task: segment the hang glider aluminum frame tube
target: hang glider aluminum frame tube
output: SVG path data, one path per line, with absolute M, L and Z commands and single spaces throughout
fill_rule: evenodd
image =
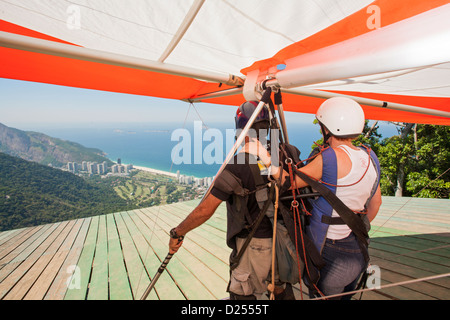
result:
M 231 160 L 234 156 L 236 152 L 241 145 L 247 135 L 249 130 L 253 124 L 256 118 L 259 114 L 264 106 L 269 100 L 272 92 L 272 88 L 267 88 L 264 93 L 261 99 L 249 120 L 244 128 L 240 134 L 237 138 L 235 143 L 232 148 L 228 153 L 226 158 L 215 176 L 216 177 L 211 184 L 208 189 L 205 193 L 200 203 L 204 201 L 210 193 L 211 190 L 214 185 L 215 181 Z
M 266 86 L 277 90 L 279 89 L 284 93 L 305 96 L 326 99 L 334 97 L 345 97 L 350 98 L 363 105 L 394 110 L 409 112 L 441 117 L 450 118 L 450 112 L 439 110 L 426 108 L 403 104 L 380 100 L 366 98 L 330 92 L 315 89 L 299 88 L 294 88 L 290 89 L 280 88 L 280 86 L 276 79 L 272 79 L 265 83 Z M 241 87 L 231 89 L 214 92 L 197 96 L 186 100 L 188 102 L 206 102 L 205 100 L 228 96 L 243 94 L 243 88 Z
M 338 80 L 397 71 L 401 70 L 418 68 L 446 63 L 450 61 L 450 4 L 447 4 L 410 18 L 364 34 L 351 39 L 286 60 L 286 68 L 275 75 L 281 88 L 291 88 L 327 82 L 333 80 Z
M 234 88 L 207 93 L 195 96 L 195 97 L 189 99 L 185 99 L 184 101 L 192 103 L 198 102 L 202 102 L 204 100 L 217 98 L 229 96 L 238 95 L 242 94 L 242 87 L 237 87 L 235 88 Z
M 0 31 L 0 46 L 15 49 L 68 58 L 99 63 L 142 70 L 167 74 L 197 79 L 210 82 L 221 83 L 232 86 L 239 86 L 243 85 L 244 81 L 241 77 L 234 75 L 206 71 L 193 68 L 175 65 L 124 55 L 112 53 L 46 40 Z
M 282 103 L 281 104 L 277 104 L 277 108 L 281 124 L 283 134 L 285 142 L 288 144 L 289 144 L 289 139 L 288 132 L 286 124 L 284 111 Z
M 177 32 L 164 52 L 158 60 L 158 62 L 164 62 L 172 52 L 181 40 L 188 29 L 193 22 L 198 13 L 206 0 L 196 0 L 191 7 L 185 18 L 177 31 Z
M 311 89 L 299 88 L 293 89 L 281 89 L 281 91 L 287 93 L 292 94 L 326 99 L 334 97 L 346 97 L 352 99 L 362 105 L 402 111 L 415 113 L 441 117 L 450 118 L 450 112 L 445 111 L 414 106 L 373 99 L 365 98 L 342 94 Z

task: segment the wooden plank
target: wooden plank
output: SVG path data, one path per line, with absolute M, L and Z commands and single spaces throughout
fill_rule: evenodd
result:
M 401 254 L 398 252 L 408 252 L 401 248 L 388 245 L 380 244 L 375 242 L 370 244 L 370 249 L 375 252 L 378 257 L 387 259 L 420 269 L 425 270 L 431 272 L 435 274 L 439 274 L 448 273 L 449 268 L 443 265 L 434 263 L 434 262 L 426 260 L 420 260 L 416 258 Z
M 364 292 L 361 297 L 361 300 L 392 300 L 392 298 L 387 296 L 388 295 L 383 295 L 383 294 L 377 291 L 366 291 L 368 292 Z M 359 300 L 359 298 L 361 294 L 359 293 L 352 298 L 355 300 Z
M 82 251 L 77 264 L 77 269 L 78 273 L 76 274 L 78 283 L 77 286 L 70 287 L 68 288 L 64 297 L 65 300 L 85 300 L 87 296 L 88 292 L 89 282 L 91 271 L 95 250 L 97 239 L 97 235 L 99 222 L 99 218 L 100 217 L 96 216 L 91 219 L 88 232 L 86 237 Z
M 202 225 L 202 229 L 209 232 L 208 234 L 216 236 L 223 239 L 226 234 L 226 220 L 221 219 L 217 220 L 216 218 L 222 214 L 220 210 L 218 209 L 211 218 Z M 167 208 L 162 209 L 160 214 L 163 215 L 166 213 L 165 215 L 170 218 L 177 217 L 179 222 L 185 219 L 190 212 L 191 211 L 185 211 L 177 210 L 169 207 L 165 207 Z M 155 209 L 151 208 L 147 208 L 148 211 L 155 211 Z M 214 223 L 211 223 L 210 220 L 216 220 Z
M 132 300 L 132 295 L 124 260 L 116 224 L 113 213 L 106 216 L 107 220 L 108 246 L 108 259 L 109 281 L 109 296 L 111 300 Z
M 57 223 L 50 226 L 49 231 L 42 235 L 43 240 L 40 244 L 32 253 L 28 255 L 26 260 L 21 263 L 0 283 L 0 299 L 3 299 L 8 293 L 27 272 L 51 244 L 54 240 L 64 228 L 65 224 L 61 223 Z
M 138 251 L 133 240 L 132 236 L 139 236 L 129 231 L 129 227 L 126 223 L 128 216 L 126 212 L 125 212 L 115 214 L 115 219 L 117 226 L 123 251 L 129 279 L 133 295 L 133 299 L 140 299 L 144 292 L 150 281 Z M 156 295 L 153 291 L 151 299 L 157 299 Z
M 218 235 L 214 233 L 208 232 L 212 229 L 202 225 L 201 229 L 200 227 L 193 230 L 188 234 L 188 238 L 204 248 L 210 252 L 214 255 L 219 259 L 228 264 L 229 258 L 231 250 L 226 244 L 226 234 L 222 232 Z M 164 229 L 169 230 L 173 227 L 179 224 L 185 217 L 180 217 L 174 212 L 164 215 L 165 214 L 155 215 L 155 211 L 150 208 L 145 209 L 140 209 L 140 212 L 144 213 L 151 219 L 154 221 L 162 220 L 161 221 L 164 225 Z
M 16 235 L 21 232 L 25 230 L 27 228 L 24 228 L 20 229 L 11 230 L 0 232 L 0 248 L 3 244 L 3 243 L 9 240 Z M 0 251 L 1 253 L 1 249 Z
M 128 214 L 133 223 L 132 225 L 130 220 L 130 230 L 133 235 L 139 234 L 139 237 L 133 237 L 137 248 L 143 261 L 150 278 L 152 278 L 156 273 L 162 262 L 161 260 L 166 257 L 158 257 L 153 248 L 148 244 L 152 242 L 152 236 L 150 231 L 140 218 L 141 214 L 140 210 L 129 211 Z M 161 275 L 153 290 L 159 299 L 164 300 L 184 300 L 185 298 L 183 294 L 170 275 L 170 273 L 165 271 Z
M 175 282 L 179 289 L 183 294 L 183 299 L 188 299 L 193 296 L 196 296 L 196 299 L 201 299 L 209 294 L 200 281 L 196 278 L 193 275 L 178 259 L 179 254 L 177 253 L 171 260 L 171 261 L 164 272 L 161 277 L 165 275 L 166 277 L 162 283 L 158 281 L 155 287 L 156 291 L 162 296 L 164 294 L 168 284 L 172 285 L 172 282 Z M 152 221 L 150 220 L 144 215 L 138 213 L 138 216 L 142 222 L 139 223 L 142 233 L 146 238 L 151 247 L 158 259 L 156 265 L 158 267 L 164 259 L 168 253 L 167 238 L 164 244 L 157 235 L 160 232 L 164 232 L 159 225 L 152 224 Z M 184 287 L 184 282 L 192 284 L 190 286 Z M 156 267 L 151 274 L 155 274 L 157 270 Z M 166 276 L 170 274 L 170 279 Z
M 224 281 L 221 278 L 217 283 L 213 283 L 218 286 L 214 288 L 209 285 L 212 279 L 216 279 L 217 275 L 200 261 L 196 258 L 192 259 L 192 255 L 182 247 L 172 259 L 167 268 L 168 271 L 177 281 L 178 286 L 180 287 L 187 299 L 191 299 L 195 300 L 200 299 L 206 300 L 211 299 L 221 299 L 225 297 L 227 293 L 223 292 L 224 296 L 216 296 L 209 290 L 220 291 L 221 289 L 220 283 Z M 151 244 L 154 249 L 156 254 L 162 259 L 168 254 L 168 232 L 160 228 L 155 228 Z M 154 221 L 145 215 L 139 215 L 150 230 L 153 230 Z
M 71 230 L 75 224 L 75 220 L 74 220 L 61 223 L 61 231 L 55 230 L 54 234 L 59 233 L 57 235 L 45 250 L 41 254 L 36 260 L 34 264 L 30 267 L 26 273 L 16 284 L 12 290 L 3 298 L 9 300 L 20 300 L 24 298 L 24 297 L 37 280 L 42 274 L 49 264 L 54 257 L 58 250 L 64 242 Z M 49 286 L 46 286 L 40 289 L 45 293 Z
M 381 225 L 384 227 L 389 227 L 407 231 L 417 233 L 443 233 L 448 232 L 449 227 L 442 225 L 432 225 L 417 221 L 418 220 L 409 220 L 401 219 L 397 217 L 391 217 L 388 222 L 387 219 L 384 221 L 380 221 L 380 218 L 374 218 L 378 220 L 373 222 L 373 226 Z M 376 229 L 376 227 L 373 228 Z
M 3 265 L 0 271 L 0 283 L 13 272 L 23 262 L 33 253 L 35 249 L 39 247 L 52 232 L 56 229 L 57 225 L 46 225 L 35 233 L 18 247 L 11 251 L 9 255 L 5 257 L 3 261 L 7 263 Z
M 440 250 L 444 249 L 444 256 L 448 256 L 450 252 L 450 243 L 447 242 L 449 237 L 439 234 L 419 234 L 417 235 L 407 235 L 399 236 L 395 237 L 395 241 L 398 245 L 407 247 L 407 248 L 419 250 L 423 250 L 427 249 L 432 250 Z M 385 237 L 378 237 L 373 241 L 377 241 L 378 238 L 392 237 L 392 234 L 385 234 Z
M 51 285 L 59 271 L 66 258 L 69 253 L 71 248 L 82 225 L 83 220 L 72 220 L 73 226 L 68 235 L 64 241 L 51 260 L 42 272 L 42 273 L 30 289 L 23 299 L 26 300 L 43 300 L 48 290 L 45 290 L 45 288 L 50 288 Z M 71 226 L 69 224 L 68 228 Z
M 223 240 L 226 239 L 226 231 L 222 231 L 223 227 L 219 229 L 213 226 L 204 223 L 201 228 L 197 228 L 192 231 L 192 234 L 195 234 L 204 238 L 204 241 L 208 241 L 213 243 L 219 248 L 217 253 L 222 255 L 227 261 L 229 256 L 230 248 L 226 245 L 226 241 Z M 160 216 L 166 222 L 170 225 L 169 230 L 177 225 L 186 218 L 190 211 L 183 212 L 183 211 L 164 209 L 166 210 L 156 211 L 156 208 L 147 208 L 140 211 L 147 213 L 146 214 L 155 216 L 157 220 Z M 220 214 L 217 210 L 213 217 Z M 226 222 L 222 222 L 226 224 Z
M 430 262 L 436 265 L 440 265 L 446 267 L 450 267 L 450 258 L 437 255 L 434 255 L 431 250 L 423 251 L 425 249 L 417 249 L 407 244 L 400 242 L 396 241 L 395 237 L 391 238 L 377 238 L 377 241 L 372 241 L 370 244 L 372 248 L 376 248 L 393 253 L 397 255 L 397 257 L 408 257 L 413 258 L 419 261 L 423 261 Z
M 115 299 L 139 299 L 167 252 L 168 230 L 183 220 L 195 207 L 199 200 L 113 214 L 101 218 L 96 217 L 77 222 L 66 222 L 78 224 L 70 232 L 58 224 L 0 232 L 0 297 L 19 298 L 25 292 L 26 299 L 49 299 L 85 299 L 89 294 L 94 297 L 96 285 L 103 291 L 110 289 L 105 298 Z M 381 266 L 383 284 L 389 284 L 448 272 L 450 264 L 450 208 L 448 200 L 388 198 L 383 198 L 383 205 L 372 227 L 371 263 Z M 221 205 L 211 219 L 205 224 L 189 233 L 182 248 L 174 257 L 152 292 L 149 299 L 221 299 L 227 295 L 220 283 L 227 284 L 229 248 L 225 245 L 226 217 L 226 207 Z M 448 299 L 450 290 L 450 279 L 443 278 L 425 282 L 397 287 L 380 292 L 366 292 L 362 299 Z M 80 289 L 67 290 L 68 266 L 79 266 L 82 274 Z M 119 292 L 123 287 L 127 293 L 122 296 Z M 101 279 L 102 286 L 96 284 L 96 279 Z M 91 277 L 92 267 L 96 270 Z
M 395 261 L 398 260 L 394 254 L 372 248 L 370 249 L 371 263 L 373 265 L 377 265 L 387 270 L 398 272 L 415 279 L 432 276 L 441 273 L 438 273 L 413 266 L 404 263 L 404 261 Z M 450 279 L 446 278 L 440 278 L 442 279 L 431 280 L 428 282 L 438 285 L 442 286 L 446 288 L 450 288 Z
M 441 286 L 428 282 L 419 282 L 415 283 L 401 286 L 395 291 L 382 290 L 382 292 L 393 295 L 396 291 L 395 297 L 402 300 L 420 299 L 421 300 L 449 299 L 450 290 Z M 381 268 L 381 278 L 387 283 L 397 283 L 405 281 L 413 280 L 415 279 L 405 275 L 400 272 L 395 272 L 387 269 Z
M 97 239 L 93 261 L 92 267 L 91 278 L 89 285 L 89 289 L 87 299 L 90 300 L 108 300 L 109 296 L 108 279 L 108 255 L 106 221 L 106 217 L 103 215 L 99 217 L 99 221 Z
M 202 227 L 197 228 L 188 234 L 184 241 L 183 247 L 203 263 L 208 266 L 208 268 L 212 270 L 227 284 L 229 279 L 229 268 L 228 264 L 230 251 L 221 251 L 221 248 L 216 245 L 216 243 L 209 241 L 207 236 L 204 238 L 197 235 L 198 231 L 203 231 L 203 225 Z M 171 220 L 166 220 L 160 216 L 158 221 L 154 215 L 148 215 L 147 217 L 151 220 L 153 224 L 157 223 L 164 230 L 171 230 L 173 223 L 169 224 Z M 219 239 L 220 243 L 225 243 L 225 238 Z M 224 253 L 223 255 L 217 254 L 218 253 Z
M 19 245 L 28 238 L 27 234 L 31 234 L 37 230 L 38 230 L 44 226 L 36 226 L 38 227 L 33 227 L 22 229 L 21 230 L 21 231 L 14 234 L 13 233 L 11 237 L 6 237 L 0 246 L 0 258 L 4 257 L 5 255 L 9 253 L 9 251 L 8 250 L 5 254 L 5 249 L 6 249 L 11 245 L 15 245 L 12 247 L 15 247 Z
M 202 225 L 206 226 L 210 226 L 222 232 L 226 232 L 226 208 L 225 203 L 222 203 L 216 210 L 213 216 L 209 219 Z M 168 206 L 162 206 L 161 209 L 164 210 L 173 211 L 179 213 L 185 217 L 192 212 L 195 207 L 189 207 L 182 204 L 184 203 L 178 203 Z
M 0 255 L 0 269 L 11 261 L 24 250 L 29 246 L 37 239 L 39 238 L 41 234 L 47 230 L 51 225 L 39 226 L 41 227 L 31 228 L 27 229 L 15 236 L 11 239 L 3 244 L 3 249 Z
M 72 246 L 64 262 L 55 278 L 50 287 L 44 298 L 46 300 L 63 300 L 69 285 L 68 281 L 72 275 L 72 271 L 77 267 L 77 263 L 80 257 L 87 234 L 90 226 L 91 219 L 90 217 L 78 220 L 83 223 Z

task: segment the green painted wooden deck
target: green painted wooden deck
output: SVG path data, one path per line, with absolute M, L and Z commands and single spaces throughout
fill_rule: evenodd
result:
M 168 251 L 168 231 L 186 217 L 199 201 L 190 201 L 181 203 L 115 213 L 88 218 L 8 231 L 0 233 L 0 299 L 11 300 L 27 299 L 36 300 L 107 300 L 123 300 L 140 299 Z M 378 266 L 381 271 L 381 286 L 450 272 L 450 200 L 383 197 L 383 204 L 377 217 L 372 223 L 370 252 L 372 265 Z M 214 216 L 202 226 L 189 233 L 182 248 L 172 259 L 148 298 L 154 300 L 214 300 L 227 298 L 226 287 L 229 279 L 228 258 L 230 251 L 225 242 L 226 226 L 226 207 L 221 205 Z M 417 300 L 434 299 L 450 299 L 450 277 L 437 279 L 363 293 L 362 299 L 378 300 L 383 299 L 413 299 Z M 298 284 L 294 291 L 299 299 L 300 293 Z M 306 291 L 302 298 L 307 298 Z

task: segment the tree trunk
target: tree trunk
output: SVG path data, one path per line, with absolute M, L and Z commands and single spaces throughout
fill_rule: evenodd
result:
M 397 177 L 397 184 L 395 193 L 395 197 L 402 197 L 403 195 L 403 188 L 405 180 L 404 163 L 400 163 L 399 165 Z M 405 140 L 411 131 L 414 125 L 413 123 L 407 123 L 401 133 L 400 138 L 403 140 Z
M 404 170 L 404 165 L 402 164 L 401 163 L 399 169 L 398 167 L 397 184 L 395 193 L 395 197 L 402 197 L 403 195 L 404 175 L 405 177 Z

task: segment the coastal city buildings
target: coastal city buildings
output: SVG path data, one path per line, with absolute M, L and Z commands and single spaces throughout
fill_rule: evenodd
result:
M 193 185 L 197 187 L 209 187 L 212 183 L 215 177 L 195 178 L 197 177 L 192 176 L 182 175 L 178 169 L 177 174 L 177 180 L 179 184 L 189 185 Z
M 115 175 L 115 174 L 119 175 L 124 174 L 126 175 L 130 173 L 134 166 L 130 164 L 128 165 L 116 164 L 112 166 L 108 171 L 108 166 L 106 161 L 101 163 L 85 161 L 82 161 L 81 165 L 75 162 L 67 162 L 67 170 L 75 174 L 82 173 L 86 173 L 90 175 Z
M 133 167 L 131 164 L 127 165 L 116 164 L 111 167 L 111 173 L 114 174 L 126 174 L 130 173 L 133 168 Z
M 84 175 L 87 174 L 90 176 L 95 175 L 105 176 L 118 175 L 128 175 L 134 168 L 132 164 L 127 164 L 127 165 L 119 163 L 121 159 L 118 159 L 118 163 L 113 165 L 109 168 L 106 161 L 100 163 L 94 162 L 84 161 L 80 164 L 75 162 L 67 162 L 67 171 L 68 171 L 74 174 Z M 197 177 L 180 174 L 179 169 L 176 174 L 176 183 L 183 185 L 188 185 L 199 188 L 200 187 L 209 187 L 212 183 L 215 177 L 211 177 L 197 178 Z

